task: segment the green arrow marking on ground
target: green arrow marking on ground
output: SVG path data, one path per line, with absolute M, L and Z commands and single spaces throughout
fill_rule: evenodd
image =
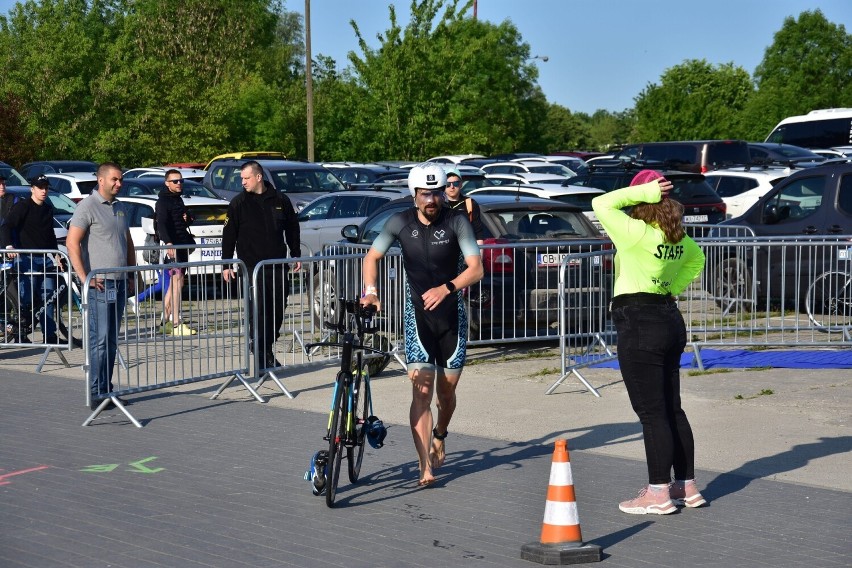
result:
M 149 457 L 135 462 L 131 462 L 129 465 L 136 469 L 134 470 L 128 470 L 137 473 L 156 473 L 164 470 L 166 468 L 149 468 L 143 464 L 158 458 L 154 457 Z
M 80 470 L 84 472 L 110 472 L 117 468 L 121 464 L 103 464 L 99 465 L 91 465 L 87 466 Z

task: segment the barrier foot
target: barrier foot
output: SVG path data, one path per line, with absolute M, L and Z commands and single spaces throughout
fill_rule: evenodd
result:
M 93 420 L 97 417 L 110 402 L 117 408 L 138 428 L 143 428 L 142 424 L 133 417 L 117 396 L 111 396 L 108 398 L 103 399 L 100 404 L 86 420 L 82 425 L 84 427 L 90 425 Z
M 597 398 L 601 398 L 601 394 L 575 369 L 571 369 L 570 372 L 563 375 L 547 389 L 545 394 L 548 395 L 552 393 L 556 388 L 558 388 L 567 377 L 572 374 L 576 375 L 577 377 L 587 389 L 591 393 Z
M 255 385 L 255 389 L 259 389 L 262 384 L 269 378 L 276 383 L 279 388 L 288 398 L 292 399 L 294 398 L 290 392 L 286 388 L 277 376 L 274 371 L 267 371 Z
M 211 398 L 211 400 L 215 400 L 235 379 L 240 381 L 243 385 L 252 395 L 257 400 L 262 403 L 268 402 L 264 398 L 260 396 L 241 373 L 237 373 L 230 377 L 217 391 Z
M 71 366 L 68 362 L 59 348 L 53 347 L 48 347 L 45 351 L 36 367 L 35 372 L 37 373 L 41 373 L 44 366 L 51 351 L 55 351 L 59 356 L 62 361 L 67 368 Z
M 533 542 L 521 546 L 521 558 L 529 561 L 547 565 L 563 565 L 600 562 L 602 558 L 602 550 L 600 546 L 592 544 L 571 543 L 546 544 L 538 542 Z

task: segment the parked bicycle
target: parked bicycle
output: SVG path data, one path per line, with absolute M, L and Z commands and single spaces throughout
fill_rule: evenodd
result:
M 832 270 L 821 273 L 807 289 L 805 307 L 810 321 L 820 332 L 849 332 L 852 328 L 852 275 L 849 271 L 845 272 Z
M 17 343 L 21 337 L 25 337 L 28 333 L 26 324 L 22 327 L 17 273 L 13 270 L 14 264 L 5 260 L 0 266 L 0 311 L 0 317 L 2 317 L 2 330 L 0 330 L 0 338 L 2 343 Z
M 376 312 L 375 306 L 362 307 L 359 302 L 341 299 L 338 322 L 324 322 L 324 328 L 337 332 L 339 340 L 307 344 L 308 349 L 318 346 L 330 346 L 342 348 L 340 369 L 336 377 L 328 423 L 327 433 L 323 440 L 328 440 L 328 450 L 317 452 L 312 459 L 310 470 L 305 475 L 312 484 L 314 495 L 325 494 L 327 506 L 334 507 L 344 448 L 347 455 L 349 481 L 356 484 L 359 478 L 364 452 L 365 441 L 378 448 L 382 446 L 386 431 L 381 421 L 372 414 L 369 367 L 364 353 L 387 354 L 365 344 L 365 334 L 374 334 L 377 330 L 372 324 L 372 319 Z

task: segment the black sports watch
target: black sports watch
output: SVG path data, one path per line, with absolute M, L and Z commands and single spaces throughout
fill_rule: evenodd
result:
M 452 281 L 448 281 L 445 285 L 451 294 L 452 293 L 456 291 L 456 287 Z

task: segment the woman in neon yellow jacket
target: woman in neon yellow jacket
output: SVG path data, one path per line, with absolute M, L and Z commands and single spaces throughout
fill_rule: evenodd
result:
M 681 406 L 679 373 L 680 359 L 686 344 L 686 327 L 675 299 L 700 273 L 704 266 L 704 254 L 695 242 L 685 234 L 682 224 L 683 206 L 667 196 L 673 185 L 655 170 L 642 170 L 633 179 L 630 187 L 613 191 L 595 198 L 592 203 L 594 211 L 616 248 L 614 296 L 611 306 L 612 318 L 618 334 L 617 353 L 622 376 L 633 408 L 642 423 L 649 481 L 636 498 L 618 504 L 621 511 L 633 514 L 668 514 L 677 511 L 676 503 L 698 508 L 706 502 L 696 487 L 694 477 L 694 441 L 690 424 Z M 632 207 L 629 214 L 621 209 Z

